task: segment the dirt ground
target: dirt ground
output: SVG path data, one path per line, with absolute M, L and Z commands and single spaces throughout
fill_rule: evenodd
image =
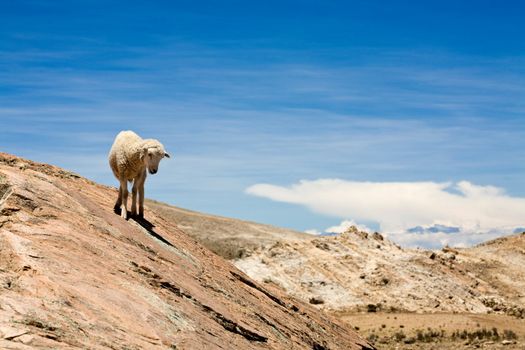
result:
M 489 349 L 525 349 L 525 320 L 506 315 L 492 314 L 453 314 L 449 313 L 433 314 L 398 313 L 377 313 L 353 314 L 337 313 L 336 316 L 352 325 L 365 337 L 374 342 L 378 349 L 421 349 L 425 350 L 436 349 L 472 349 L 476 348 Z

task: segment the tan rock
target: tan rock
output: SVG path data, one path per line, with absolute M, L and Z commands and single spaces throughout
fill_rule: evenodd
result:
M 24 160 L 5 154 L 0 154 L 0 176 L 5 183 L 0 210 L 7 219 L 0 228 L 0 315 L 1 349 L 58 348 L 104 349 L 109 348 L 164 349 L 374 349 L 354 332 L 351 326 L 318 311 L 314 307 L 290 297 L 277 288 L 255 282 L 228 262 L 197 243 L 166 217 L 146 206 L 146 221 L 124 220 L 112 211 L 116 189 L 99 185 L 56 167 Z

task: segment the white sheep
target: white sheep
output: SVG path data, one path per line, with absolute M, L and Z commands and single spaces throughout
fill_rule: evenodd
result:
M 137 191 L 139 196 L 139 207 L 138 216 L 144 217 L 144 185 L 147 175 L 146 168 L 151 175 L 157 173 L 160 160 L 164 157 L 170 158 L 169 154 L 165 152 L 163 145 L 157 139 L 143 139 L 132 131 L 121 131 L 116 137 L 109 154 L 109 160 L 110 166 L 115 176 L 120 181 L 119 194 L 114 208 L 116 212 L 120 208 L 122 217 L 127 220 L 127 205 L 128 191 L 127 182 L 133 182 L 132 195 L 131 215 L 136 217 L 137 213 L 136 201 Z

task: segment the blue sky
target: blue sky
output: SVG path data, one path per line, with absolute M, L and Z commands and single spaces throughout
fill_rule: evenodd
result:
M 319 190 L 317 180 L 336 179 L 351 183 L 352 193 L 341 192 L 340 197 L 360 202 L 355 193 L 381 202 L 381 193 L 361 192 L 362 185 L 399 184 L 449 184 L 432 192 L 418 192 L 419 186 L 408 188 L 417 197 L 443 199 L 435 207 L 449 207 L 449 200 L 461 202 L 460 211 L 479 206 L 477 199 L 468 200 L 462 180 L 483 188 L 482 193 L 513 199 L 504 203 L 505 212 L 525 214 L 521 199 L 525 198 L 525 45 L 524 6 L 522 2 L 468 1 L 284 1 L 259 3 L 235 1 L 154 1 L 33 1 L 1 1 L 0 11 L 0 151 L 62 166 L 104 184 L 116 185 L 105 159 L 114 137 L 121 129 L 133 129 L 142 136 L 159 138 L 174 158 L 162 162 L 160 172 L 148 179 L 146 196 L 191 209 L 304 230 L 323 230 L 345 220 L 384 230 L 409 230 L 411 225 L 429 228 L 429 236 L 396 236 L 401 243 L 431 246 L 447 242 L 435 235 L 433 227 L 466 227 L 464 237 L 450 243 L 468 244 L 509 231 L 512 226 L 525 226 L 514 218 L 484 220 L 482 211 L 465 214 L 472 219 L 464 223 L 454 214 L 431 211 L 411 216 L 397 225 L 382 220 L 383 206 L 366 200 L 358 209 L 343 202 L 344 211 L 329 204 L 319 209 L 315 204 L 324 192 L 311 196 L 294 192 L 294 196 L 276 196 L 275 190 Z M 388 215 L 403 216 L 414 206 L 400 206 L 396 198 L 391 205 L 404 212 L 388 211 Z M 462 198 L 443 196 L 441 191 L 458 195 Z M 471 237 L 480 230 L 491 235 Z M 316 186 L 299 186 L 305 180 Z

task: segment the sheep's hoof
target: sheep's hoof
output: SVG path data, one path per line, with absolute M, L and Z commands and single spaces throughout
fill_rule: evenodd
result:
M 142 220 L 144 219 L 144 215 L 142 214 L 138 214 L 134 213 L 136 214 L 131 214 L 131 218 L 135 219 L 136 220 Z

